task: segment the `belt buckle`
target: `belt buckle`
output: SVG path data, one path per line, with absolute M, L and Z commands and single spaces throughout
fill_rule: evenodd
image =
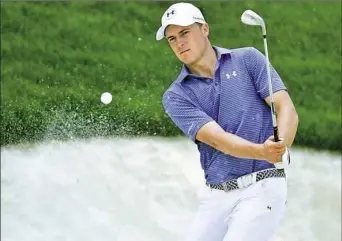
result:
M 240 189 L 245 188 L 251 185 L 256 182 L 256 175 L 257 177 L 256 173 L 252 173 L 250 174 L 249 174 L 242 176 L 237 179 L 237 182 L 238 186 Z

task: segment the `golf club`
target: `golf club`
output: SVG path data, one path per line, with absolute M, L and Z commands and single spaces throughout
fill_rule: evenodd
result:
M 251 10 L 245 10 L 241 16 L 241 20 L 244 24 L 249 25 L 257 26 L 261 26 L 263 36 L 265 53 L 266 61 L 266 65 L 268 81 L 269 89 L 269 93 L 271 100 L 271 106 L 272 120 L 274 136 L 274 140 L 277 142 L 279 141 L 278 128 L 276 118 L 276 113 L 274 103 L 272 84 L 271 80 L 270 65 L 268 54 L 266 26 L 264 21 L 258 14 Z M 290 156 L 288 151 L 286 147 L 286 151 L 284 154 L 282 160 L 283 164 L 285 159 L 287 164 L 291 163 L 290 162 Z M 277 168 L 282 168 L 281 163 L 277 164 Z

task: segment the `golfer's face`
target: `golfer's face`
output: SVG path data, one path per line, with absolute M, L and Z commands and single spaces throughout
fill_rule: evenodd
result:
M 181 61 L 186 64 L 190 64 L 198 60 L 200 56 L 203 51 L 205 42 L 204 41 L 204 34 L 200 26 L 196 24 L 185 27 L 181 26 L 173 25 L 168 26 L 165 32 L 166 38 L 172 49 L 176 55 L 179 59 Z

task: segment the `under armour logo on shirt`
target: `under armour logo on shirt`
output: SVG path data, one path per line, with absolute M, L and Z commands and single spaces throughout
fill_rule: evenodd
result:
M 227 79 L 230 79 L 232 75 L 233 76 L 237 76 L 236 71 L 232 71 L 234 72 L 230 75 L 231 74 L 226 74 Z

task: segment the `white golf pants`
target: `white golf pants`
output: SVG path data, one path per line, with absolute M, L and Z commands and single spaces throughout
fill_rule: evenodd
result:
M 243 189 L 238 189 L 227 192 L 220 190 L 212 189 L 206 186 L 199 192 L 199 208 L 192 225 L 184 241 L 269 241 L 273 237 L 280 222 L 284 215 L 287 196 L 287 183 L 285 178 L 274 177 L 276 178 L 268 178 L 255 183 L 248 187 Z

